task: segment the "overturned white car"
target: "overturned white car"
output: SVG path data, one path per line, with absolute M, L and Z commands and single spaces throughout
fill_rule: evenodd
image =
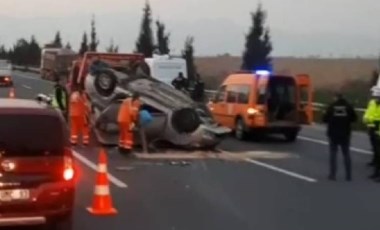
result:
M 92 108 L 91 122 L 94 128 L 94 131 L 99 142 L 105 145 L 118 145 L 119 131 L 117 121 L 117 116 L 121 101 L 120 99 L 135 92 L 139 93 L 145 109 L 151 113 L 154 119 L 145 129 L 148 142 L 163 142 L 186 148 L 212 148 L 218 144 L 226 134 L 230 132 L 229 128 L 219 126 L 214 120 L 206 105 L 195 103 L 190 97 L 168 85 L 151 77 L 149 73 L 149 67 L 143 62 L 130 69 L 130 65 L 116 65 L 107 61 L 108 59 L 97 53 L 87 53 L 84 60 L 96 56 L 98 61 L 100 60 L 108 65 L 96 68 L 96 71 L 92 70 L 93 64 L 89 63 L 86 68 L 91 67 L 84 79 L 75 81 L 82 82 L 91 102 Z M 141 140 L 136 140 L 137 144 Z M 78 71 L 83 74 L 83 71 Z

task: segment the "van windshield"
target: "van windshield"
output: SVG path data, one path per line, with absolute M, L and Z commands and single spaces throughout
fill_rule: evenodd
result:
M 56 117 L 45 115 L 34 115 L 4 114 L 0 114 L 0 150 L 5 151 L 5 155 L 14 157 L 23 156 L 30 156 L 53 155 L 62 154 L 65 143 L 65 139 L 62 125 L 60 119 Z

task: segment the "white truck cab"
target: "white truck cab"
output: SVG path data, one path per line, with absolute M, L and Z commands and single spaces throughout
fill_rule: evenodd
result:
M 151 76 L 169 85 L 171 85 L 172 80 L 173 80 L 178 76 L 179 72 L 182 72 L 184 77 L 187 79 L 188 78 L 187 73 L 187 69 L 186 60 L 180 57 L 175 57 L 168 55 L 161 55 L 153 54 L 153 58 L 145 58 L 145 62 L 147 63 L 150 69 L 150 72 Z

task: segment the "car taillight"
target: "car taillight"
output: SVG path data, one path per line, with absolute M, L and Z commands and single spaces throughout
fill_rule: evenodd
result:
M 72 156 L 70 148 L 65 151 L 67 152 L 64 157 L 64 165 L 63 178 L 65 181 L 69 181 L 73 179 L 75 174 L 74 165 Z
M 73 179 L 74 177 L 74 169 L 72 168 L 66 168 L 64 171 L 63 176 L 64 180 L 69 181 Z
M 4 81 L 8 81 L 6 82 L 10 81 L 10 78 L 9 77 L 5 77 L 4 80 Z

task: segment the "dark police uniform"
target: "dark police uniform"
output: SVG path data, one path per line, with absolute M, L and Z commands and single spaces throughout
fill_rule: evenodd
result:
M 171 82 L 174 87 L 178 90 L 188 89 L 187 88 L 187 81 L 184 77 L 182 73 L 178 73 L 180 74 Z
M 199 102 L 203 102 L 204 98 L 204 82 L 198 78 L 195 83 L 193 93 L 192 91 L 192 96 L 193 100 Z
M 350 147 L 351 131 L 351 124 L 357 121 L 357 117 L 356 113 L 354 109 L 342 96 L 338 95 L 336 101 L 329 105 L 326 112 L 323 117 L 323 121 L 327 124 L 327 135 L 329 139 L 330 151 L 330 169 L 329 180 L 335 180 L 336 175 L 337 153 L 339 147 L 341 150 L 344 158 L 344 162 L 346 174 L 346 179 L 350 181 L 352 176 L 351 169 Z

